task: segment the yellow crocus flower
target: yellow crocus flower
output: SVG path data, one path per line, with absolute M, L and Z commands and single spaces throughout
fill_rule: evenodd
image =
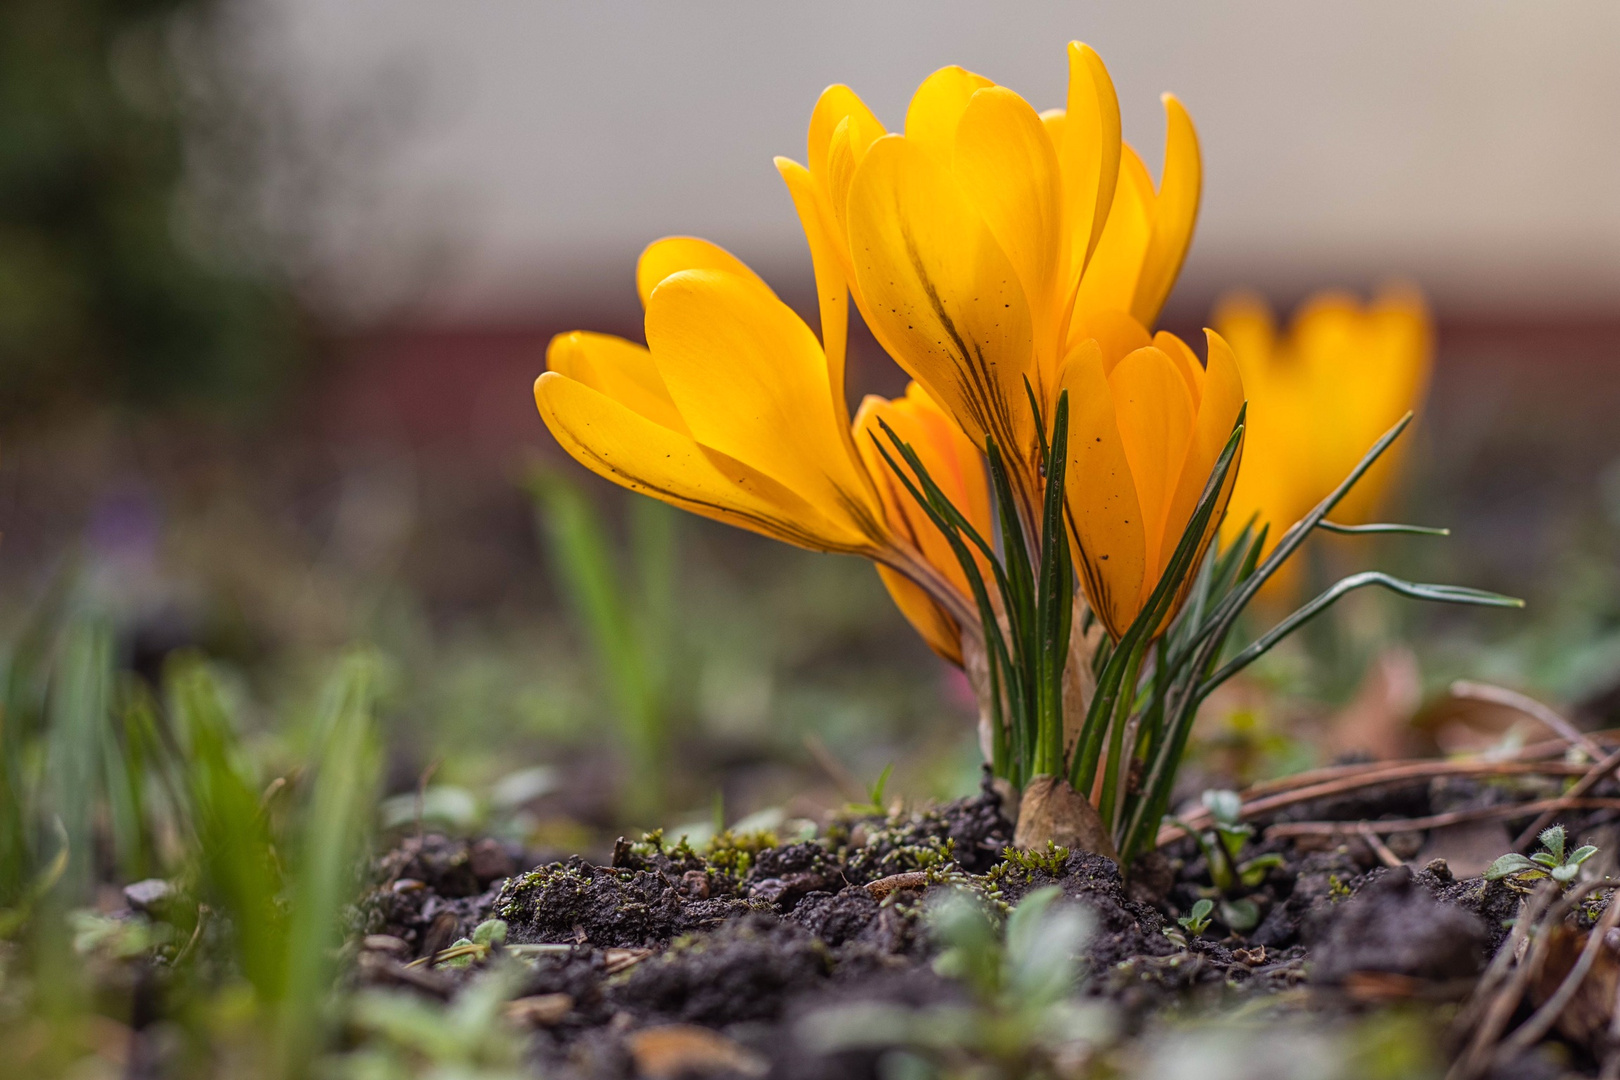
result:
M 842 391 L 835 393 L 834 361 L 805 323 L 738 259 L 707 241 L 676 236 L 650 245 L 637 266 L 637 284 L 645 306 L 646 346 L 608 335 L 574 332 L 558 335 L 548 348 L 548 370 L 535 383 L 536 404 L 551 433 L 571 456 L 606 479 L 688 510 L 812 550 L 861 555 L 878 563 L 899 605 L 937 651 L 960 662 L 960 627 L 977 634 L 975 610 L 955 558 L 944 545 L 933 524 L 896 505 L 886 477 L 856 445 Z M 882 403 L 877 399 L 862 422 L 883 414 L 954 497 L 986 504 L 982 474 L 974 488 L 960 441 L 953 443 L 914 402 Z M 988 534 L 988 509 L 982 510 L 982 526 Z
M 1075 560 L 1088 602 L 1112 637 L 1119 639 L 1141 611 L 1173 555 L 1244 404 L 1244 383 L 1230 348 L 1214 331 L 1208 331 L 1208 363 L 1203 365 L 1180 339 L 1161 331 L 1149 345 L 1112 357 L 1094 341 L 1081 342 L 1066 361 L 1059 383 L 1070 395 L 1069 482 L 1066 492 Z M 1200 559 L 1214 535 L 1238 472 L 1235 461 L 1198 550 Z M 1179 596 L 1160 626 L 1168 624 L 1180 602 Z
M 1252 294 L 1231 295 L 1216 308 L 1214 324 L 1233 346 L 1250 398 L 1246 458 L 1226 522 L 1229 536 L 1254 517 L 1270 525 L 1270 544 L 1348 476 L 1373 443 L 1409 410 L 1417 409 L 1425 393 L 1432 361 L 1433 331 L 1426 305 L 1414 288 L 1389 288 L 1368 305 L 1339 290 L 1316 295 L 1299 308 L 1285 334 L 1279 331 L 1269 306 Z M 1372 467 L 1334 511 L 1334 519 L 1353 525 L 1368 521 L 1397 475 L 1403 443 L 1398 442 Z
M 1038 501 L 1035 425 L 1024 390 L 1027 378 L 1046 412 L 1054 404 L 1059 362 L 1079 340 L 1109 336 L 1145 339 L 1185 255 L 1197 209 L 1200 171 L 1196 134 L 1180 103 L 1166 96 L 1169 121 L 1164 182 L 1157 191 L 1135 151 L 1121 143 L 1117 97 L 1105 67 L 1093 49 L 1075 41 L 1068 48 L 1070 77 L 1066 108 L 1039 114 L 1017 94 L 961 67 L 942 68 L 922 83 L 908 107 L 903 135 L 891 135 L 850 88 L 836 85 L 825 91 L 812 114 L 807 145 L 809 168 L 778 158 L 817 263 L 824 335 L 842 334 L 851 295 L 880 343 L 948 411 L 978 446 L 991 434 L 1007 449 L 1027 510 Z

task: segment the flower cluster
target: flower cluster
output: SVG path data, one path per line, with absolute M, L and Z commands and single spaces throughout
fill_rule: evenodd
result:
M 820 338 L 736 257 L 702 240 L 672 237 L 649 246 L 636 269 L 648 345 L 582 332 L 556 338 L 534 392 L 542 415 L 561 445 L 589 468 L 635 491 L 814 550 L 859 554 L 873 560 L 896 603 L 936 652 L 959 664 L 978 624 L 968 582 L 945 537 L 897 481 L 880 452 L 883 424 L 914 448 L 930 474 L 982 535 L 992 535 L 991 501 L 980 457 L 988 439 L 1001 446 L 1025 523 L 1037 521 L 1044 493 L 1039 445 L 1061 391 L 1073 399 L 1066 518 L 1084 596 L 1109 634 L 1121 636 L 1157 584 L 1243 403 L 1242 383 L 1230 350 L 1211 332 L 1206 362 L 1176 336 L 1151 330 L 1188 250 L 1199 201 L 1201 168 L 1196 132 L 1182 105 L 1168 94 L 1164 176 L 1156 187 L 1136 151 L 1121 141 L 1118 100 L 1106 69 L 1093 49 L 1071 43 L 1066 107 L 1039 113 L 1017 93 L 955 66 L 926 78 L 910 101 L 902 132 L 890 133 L 853 90 L 840 84 L 824 91 L 811 113 L 805 163 L 776 159 L 808 240 L 819 297 Z M 845 366 L 850 300 L 887 352 L 915 381 L 900 400 L 867 397 L 851 422 L 846 401 Z
M 1405 582 L 1374 571 L 1349 576 L 1221 663 L 1238 615 L 1313 530 L 1434 532 L 1408 526 L 1339 524 L 1326 518 L 1399 435 L 1421 379 L 1424 325 L 1413 300 L 1387 299 L 1367 315 L 1342 300 L 1320 300 L 1283 344 L 1253 303 L 1228 303 L 1217 320 L 1225 334 L 1207 330 L 1203 355 L 1154 324 L 1184 261 L 1198 210 L 1202 172 L 1196 132 L 1182 105 L 1168 94 L 1164 170 L 1157 185 L 1121 134 L 1118 101 L 1106 68 L 1090 47 L 1071 42 L 1065 107 L 1041 113 L 1013 91 L 958 67 L 941 68 L 917 88 L 900 131 L 891 133 L 849 87 L 829 87 L 812 109 L 804 163 L 776 159 L 807 239 L 817 284 L 820 336 L 733 255 L 703 240 L 676 236 L 651 244 L 636 267 L 647 345 L 580 331 L 555 338 L 534 394 L 559 444 L 590 469 L 634 491 L 806 548 L 870 558 L 899 608 L 938 655 L 965 668 L 981 702 L 981 744 L 995 774 L 1022 791 L 1016 844 L 1036 848 L 1051 842 L 1131 859 L 1154 841 L 1198 707 L 1212 690 L 1350 590 L 1376 585 L 1419 599 L 1498 606 L 1518 601 L 1466 588 Z M 899 400 L 867 397 L 851 417 L 845 376 L 850 305 L 913 382 Z M 1241 481 L 1239 463 L 1251 437 L 1262 462 Z M 1257 412 L 1250 436 L 1246 380 Z

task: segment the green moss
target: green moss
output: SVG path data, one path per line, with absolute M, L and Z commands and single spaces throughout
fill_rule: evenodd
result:
M 591 877 L 573 867 L 563 863 L 553 863 L 532 870 L 514 879 L 503 891 L 503 899 L 497 914 L 504 919 L 520 918 L 525 912 L 524 900 L 537 894 L 549 891 L 563 891 L 571 888 L 576 896 L 584 895 L 591 883 Z
M 705 855 L 713 873 L 723 874 L 739 881 L 746 876 L 760 852 L 778 846 L 778 840 L 774 832 L 762 831 L 739 834 L 725 831 L 715 835 L 709 843 Z

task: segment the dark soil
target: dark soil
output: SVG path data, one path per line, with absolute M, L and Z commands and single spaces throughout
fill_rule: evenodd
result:
M 1261 917 L 1248 935 L 1229 933 L 1217 921 L 1199 937 L 1179 931 L 1175 921 L 1209 890 L 1208 868 L 1190 840 L 1179 841 L 1137 866 L 1129 889 L 1112 860 L 1082 852 L 1004 857 L 1013 831 L 990 790 L 977 797 L 909 815 L 832 822 L 816 840 L 778 845 L 769 836 L 722 836 L 706 856 L 657 835 L 618 844 L 608 867 L 576 857 L 517 873 L 522 853 L 487 840 L 471 844 L 433 836 L 409 839 L 377 862 L 377 885 L 361 906 L 362 978 L 450 996 L 466 972 L 404 963 L 443 948 L 489 917 L 506 921 L 508 942 L 533 965 L 523 996 L 555 995 L 533 1027 L 532 1055 L 545 1076 L 634 1076 L 643 1033 L 688 1024 L 720 1033 L 742 1058 L 708 1058 L 707 1072 L 805 1079 L 880 1075 L 874 1051 L 822 1053 L 801 1039 L 802 1019 L 828 1006 L 876 1002 L 922 1006 L 963 999 L 962 985 L 935 974 L 923 910 L 933 892 L 965 885 L 1009 909 L 1032 890 L 1051 885 L 1095 915 L 1095 931 L 1084 950 L 1087 994 L 1114 1002 L 1128 1030 L 1137 1030 L 1165 1007 L 1217 1003 L 1309 985 L 1315 1009 L 1345 1009 L 1373 997 L 1456 1001 L 1463 997 L 1504 937 L 1524 894 L 1504 884 L 1455 878 L 1442 859 L 1418 869 L 1384 867 L 1365 842 L 1253 843 L 1252 852 L 1277 851 L 1284 859 L 1250 895 Z M 1439 802 L 1499 797 L 1480 786 L 1464 791 L 1453 782 L 1444 788 L 1397 790 L 1293 810 L 1293 818 L 1362 820 L 1423 815 Z M 1604 822 L 1598 815 L 1568 821 L 1572 835 L 1580 838 Z M 366 963 L 367 949 L 393 950 L 390 956 Z

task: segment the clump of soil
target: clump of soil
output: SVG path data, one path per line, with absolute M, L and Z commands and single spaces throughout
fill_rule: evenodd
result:
M 1082 955 L 1086 993 L 1113 1002 L 1129 1031 L 1141 1030 L 1160 1009 L 1312 985 L 1346 1003 L 1373 993 L 1422 1000 L 1459 999 L 1500 945 L 1524 894 L 1504 884 L 1456 878 L 1439 858 L 1421 869 L 1387 868 L 1364 842 L 1256 841 L 1252 851 L 1280 854 L 1282 862 L 1248 893 L 1258 919 L 1246 936 L 1214 925 L 1199 935 L 1176 924 L 1210 888 L 1207 868 L 1190 840 L 1179 841 L 1137 867 L 1129 888 L 1113 860 L 1081 851 L 1009 852 L 1013 828 L 988 788 L 981 796 L 914 813 L 833 822 L 815 839 L 779 844 L 771 835 L 723 835 L 702 852 L 658 834 L 619 843 L 607 867 L 577 857 L 518 872 L 519 852 L 486 840 L 471 844 L 438 837 L 411 838 L 377 862 L 375 887 L 360 907 L 359 929 L 399 953 L 385 965 L 361 965 L 362 977 L 385 978 L 445 995 L 454 993 L 454 972 L 438 983 L 431 956 L 490 917 L 507 923 L 506 946 L 530 959 L 522 994 L 531 1006 L 532 1056 L 547 1075 L 628 1076 L 654 1047 L 702 1046 L 707 1031 L 727 1046 L 726 1071 L 794 1078 L 878 1076 L 878 1053 L 823 1050 L 800 1042 L 800 1020 L 828 1006 L 876 1002 L 920 1006 L 962 1000 L 963 986 L 935 973 L 924 907 L 938 890 L 967 886 L 1004 911 L 1046 885 L 1092 913 L 1095 927 Z M 1428 813 L 1430 791 L 1400 789 L 1341 801 L 1362 818 Z M 1322 806 L 1294 808 L 1295 820 L 1323 814 Z M 408 956 L 431 959 L 406 970 Z

